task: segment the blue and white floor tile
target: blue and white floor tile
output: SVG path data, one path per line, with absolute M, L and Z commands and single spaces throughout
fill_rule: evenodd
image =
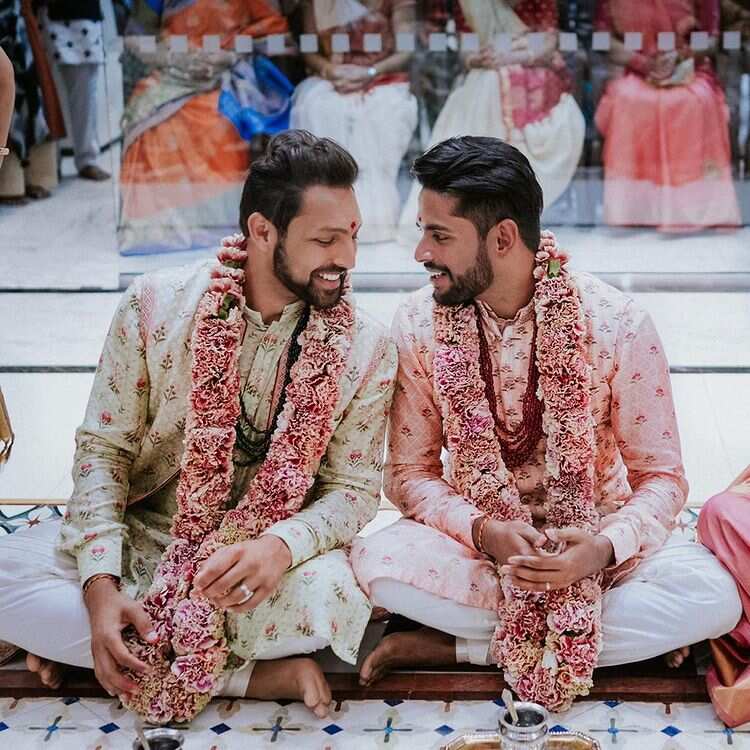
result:
M 251 748 L 280 747 L 309 750 L 375 750 L 383 748 L 410 750 L 437 750 L 466 732 L 495 731 L 502 707 L 501 701 L 428 702 L 424 701 L 345 701 L 324 720 L 317 719 L 302 705 L 217 700 L 188 728 L 184 728 L 186 750 L 247 750 Z M 726 747 L 750 750 L 750 724 L 730 731 L 717 720 L 709 704 L 662 704 L 609 702 L 580 702 L 565 714 L 553 715 L 551 725 L 557 731 L 574 730 L 596 737 L 604 749 L 608 748 L 639 750 L 719 750 Z M 72 750 L 118 750 L 131 747 L 135 738 L 133 718 L 114 701 L 86 699 L 53 699 L 25 700 L 1 699 L 0 704 L 0 748 Z

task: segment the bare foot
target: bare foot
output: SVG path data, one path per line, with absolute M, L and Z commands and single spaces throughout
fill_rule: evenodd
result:
M 312 659 L 301 657 L 256 662 L 246 694 L 247 698 L 270 700 L 286 699 L 291 700 L 301 700 L 318 718 L 324 718 L 329 714 L 332 697 L 330 689 L 320 666 Z
M 27 667 L 30 671 L 38 674 L 44 686 L 54 690 L 59 689 L 62 684 L 64 674 L 66 670 L 66 666 L 40 657 L 29 653 L 26 658 Z
M 417 630 L 393 633 L 385 636 L 365 660 L 360 671 L 360 685 L 369 686 L 380 679 L 393 669 L 400 667 L 429 666 L 440 666 L 456 664 L 455 637 L 430 628 L 424 627 Z
M 679 668 L 684 662 L 690 654 L 690 647 L 686 646 L 675 650 L 665 655 L 664 659 L 668 667 L 673 668 Z

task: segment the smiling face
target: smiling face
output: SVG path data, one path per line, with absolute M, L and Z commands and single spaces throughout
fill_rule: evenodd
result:
M 430 280 L 434 288 L 433 296 L 438 303 L 446 305 L 459 305 L 470 301 L 488 289 L 495 278 L 488 253 L 486 239 L 480 237 L 472 220 L 454 215 L 457 199 L 428 189 L 423 189 L 420 195 L 418 224 L 424 234 L 415 251 L 415 259 L 422 264 L 430 274 Z
M 334 188 L 317 185 L 305 190 L 300 211 L 291 221 L 285 236 L 278 241 L 273 253 L 273 269 L 278 280 L 297 297 L 318 308 L 328 308 L 337 304 L 342 294 L 345 275 L 355 266 L 358 231 L 362 221 L 354 193 L 351 188 Z

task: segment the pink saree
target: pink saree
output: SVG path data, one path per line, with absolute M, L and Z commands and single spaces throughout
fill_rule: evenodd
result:
M 623 75 L 610 79 L 596 113 L 596 125 L 604 137 L 603 157 L 605 172 L 604 203 L 606 221 L 611 224 L 656 226 L 669 230 L 686 230 L 712 226 L 736 226 L 741 221 L 731 173 L 727 106 L 709 59 L 694 59 L 694 69 L 673 85 L 657 85 L 649 81 L 645 71 L 653 58 L 659 54 L 658 37 L 659 32 L 674 32 L 679 58 L 687 60 L 691 54 L 689 46 L 691 32 L 699 29 L 718 35 L 718 12 L 711 12 L 718 4 L 713 0 L 651 0 L 647 4 L 625 0 L 604 0 L 599 6 L 597 27 L 621 39 L 626 32 L 642 32 L 643 48 L 633 56 L 640 64 L 629 66 Z M 692 62 L 685 62 L 688 72 Z
M 714 664 L 707 674 L 707 686 L 717 715 L 728 727 L 736 727 L 750 720 L 750 492 L 741 494 L 737 491 L 728 491 L 711 498 L 701 511 L 698 524 L 699 540 L 714 553 L 736 580 L 743 607 L 744 615 L 733 631 L 721 638 L 711 642 L 711 646 Z

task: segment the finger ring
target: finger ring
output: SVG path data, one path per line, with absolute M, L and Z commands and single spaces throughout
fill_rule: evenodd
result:
M 244 598 L 236 605 L 240 605 L 244 604 L 251 599 L 254 595 L 254 591 L 251 591 L 245 583 L 241 583 L 237 588 L 242 593 Z
M 551 584 L 548 580 L 545 584 L 546 593 L 547 591 L 548 593 L 551 589 Z

